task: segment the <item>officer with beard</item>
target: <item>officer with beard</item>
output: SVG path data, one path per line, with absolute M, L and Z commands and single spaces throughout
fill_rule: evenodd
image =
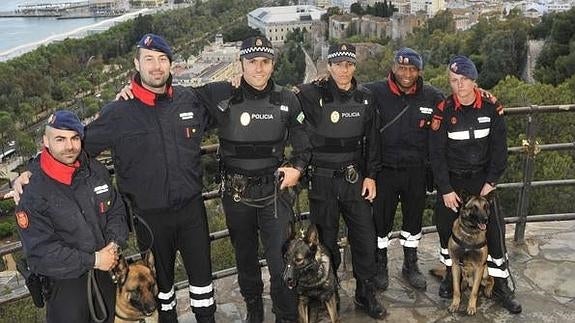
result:
M 381 158 L 382 169 L 377 178 L 377 196 L 374 203 L 374 213 L 377 237 L 377 250 L 376 254 L 377 270 L 377 287 L 384 290 L 389 286 L 387 259 L 387 250 L 397 207 L 400 201 L 403 217 L 401 232 L 399 241 L 404 251 L 404 259 L 402 274 L 410 285 L 419 290 L 426 290 L 426 281 L 417 264 L 417 249 L 421 238 L 422 220 L 426 196 L 426 186 L 431 186 L 429 175 L 430 170 L 428 158 L 428 133 L 433 107 L 442 100 L 443 96 L 438 89 L 423 83 L 423 61 L 420 54 L 409 48 L 401 48 L 395 54 L 391 72 L 386 80 L 365 84 L 374 94 L 376 104 L 382 127 L 380 133 L 382 152 Z
M 348 235 L 351 246 L 354 276 L 357 282 L 354 302 L 370 316 L 377 319 L 383 318 L 387 310 L 376 300 L 373 280 L 375 276 L 375 234 L 371 204 L 376 195 L 375 177 L 379 169 L 379 147 L 376 112 L 371 93 L 365 88 L 358 85 L 353 75 L 356 67 L 356 58 L 355 47 L 349 43 L 330 46 L 328 57 L 328 69 L 330 75 L 328 79 L 298 86 L 295 90 L 300 101 L 306 117 L 306 126 L 312 147 L 312 158 L 310 164 L 311 179 L 309 188 L 310 210 L 310 219 L 318 228 L 321 242 L 329 250 L 336 272 L 341 260 L 337 239 L 339 231 L 339 219 L 342 214 L 348 228 Z

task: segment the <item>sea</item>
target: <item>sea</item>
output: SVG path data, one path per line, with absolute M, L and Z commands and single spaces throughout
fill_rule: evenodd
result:
M 0 18 L 0 61 L 4 61 L 20 55 L 34 49 L 39 46 L 57 40 L 61 40 L 67 37 L 75 36 L 89 33 L 88 29 L 95 29 L 104 30 L 118 22 L 123 20 L 132 18 L 137 14 L 146 12 L 149 9 L 143 9 L 120 17 L 112 18 L 97 18 L 65 19 L 59 20 L 55 18 Z M 19 5 L 43 3 L 81 2 L 81 0 L 0 0 L 0 12 L 13 11 L 17 9 Z

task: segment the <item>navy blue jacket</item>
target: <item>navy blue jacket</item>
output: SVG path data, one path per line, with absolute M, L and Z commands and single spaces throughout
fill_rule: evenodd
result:
M 396 121 L 380 133 L 381 153 L 383 166 L 395 168 L 408 167 L 421 167 L 428 161 L 428 132 L 433 109 L 443 98 L 442 93 L 434 87 L 424 84 L 422 78 L 419 78 L 412 92 L 404 93 L 396 83 L 391 72 L 387 80 L 364 84 L 373 93 L 378 113 L 381 120 L 381 127 L 385 127 L 391 121 L 408 105 L 406 112 Z
M 16 214 L 23 247 L 31 272 L 57 279 L 68 279 L 77 278 L 93 268 L 95 260 L 94 253 L 113 241 L 121 245 L 125 244 L 128 234 L 125 205 L 113 187 L 107 169 L 96 160 L 85 158 L 85 153 L 81 153 L 79 167 L 75 170 L 58 162 L 45 150 L 37 161 L 31 163 L 29 167 L 33 174 L 17 208 Z
M 136 77 L 133 83 L 134 100 L 112 102 L 104 107 L 98 119 L 87 126 L 84 142 L 85 148 L 90 156 L 96 156 L 105 149 L 111 149 L 118 187 L 136 209 L 144 211 L 177 210 L 185 206 L 201 193 L 203 187 L 200 149 L 202 139 L 210 121 L 208 112 L 194 89 L 168 86 L 167 94 L 157 95 L 143 88 Z

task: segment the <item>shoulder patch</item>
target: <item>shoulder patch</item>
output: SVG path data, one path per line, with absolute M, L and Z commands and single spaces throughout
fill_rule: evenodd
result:
M 26 212 L 21 210 L 16 212 L 15 215 L 18 226 L 22 229 L 27 229 L 29 226 L 29 218 Z
M 442 121 L 442 117 L 435 115 L 432 118 L 431 124 L 431 128 L 434 132 L 435 131 L 439 130 Z
M 302 124 L 304 122 L 305 118 L 305 116 L 303 112 L 300 112 L 297 117 L 298 118 L 296 118 L 299 123 Z

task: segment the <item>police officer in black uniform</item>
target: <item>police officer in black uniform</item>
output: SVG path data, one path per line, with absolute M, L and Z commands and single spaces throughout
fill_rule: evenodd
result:
M 217 122 L 220 148 L 219 153 L 222 182 L 222 201 L 231 240 L 234 247 L 238 271 L 238 282 L 247 307 L 247 322 L 263 322 L 264 315 L 262 298 L 263 284 L 258 255 L 259 244 L 261 239 L 270 274 L 271 294 L 276 322 L 297 322 L 296 296 L 283 284 L 281 275 L 284 267 L 282 247 L 287 237 L 286 231 L 293 219 L 292 208 L 293 201 L 289 196 L 287 188 L 295 185 L 310 159 L 310 148 L 303 124 L 304 118 L 299 102 L 292 92 L 274 83 L 270 78 L 274 67 L 274 50 L 269 40 L 261 36 L 254 36 L 243 41 L 240 52 L 240 57 L 243 74 L 239 88 L 235 89 L 228 83 L 210 84 L 202 91 L 212 94 L 206 97 L 212 100 L 218 95 L 224 98 L 217 105 L 207 104 Z M 289 161 L 285 159 L 284 152 L 287 143 L 294 147 Z
M 430 156 L 438 192 L 435 215 L 441 246 L 440 260 L 447 266 L 448 271 L 440 286 L 439 295 L 446 298 L 452 297 L 452 280 L 451 269 L 452 263 L 448 253 L 448 240 L 451 234 L 452 225 L 462 201 L 459 194 L 463 191 L 476 195 L 485 196 L 495 189 L 498 180 L 506 168 L 507 160 L 506 126 L 503 116 L 503 107 L 499 104 L 483 97 L 477 88 L 475 81 L 479 75 L 473 62 L 465 56 L 455 56 L 449 63 L 448 72 L 452 95 L 442 102 L 434 109 L 431 126 L 430 141 Z M 505 245 L 505 226 L 501 215 L 495 207 L 487 225 L 487 241 L 489 254 L 487 260 L 488 272 L 495 280 L 493 295 L 496 301 L 513 314 L 521 312 L 522 308 L 508 285 L 507 279 L 509 275 Z
M 81 148 L 81 140 L 84 135 L 84 127 L 78 118 L 71 111 L 59 110 L 50 117 L 43 138 L 44 148 L 39 158 L 29 165 L 34 174 L 17 208 L 16 217 L 24 250 L 29 268 L 34 273 L 48 278 L 43 278 L 46 303 L 46 322 L 92 322 L 96 319 L 102 319 L 106 322 L 114 322 L 116 288 L 108 272 L 117 264 L 118 255 L 117 247 L 125 244 L 128 234 L 124 204 L 112 185 L 107 169 L 94 159 L 89 159 Z M 87 288 L 90 283 L 89 274 L 92 270 L 97 283 L 94 287 L 100 290 L 106 308 L 101 308 L 94 304 L 96 317 L 90 316 Z
M 402 274 L 412 287 L 422 290 L 426 289 L 426 282 L 417 265 L 417 249 L 421 238 L 422 218 L 425 205 L 426 187 L 434 184 L 425 182 L 430 179 L 430 169 L 428 161 L 428 131 L 433 109 L 443 98 L 441 92 L 432 86 L 423 83 L 423 61 L 420 54 L 409 48 L 402 48 L 396 52 L 391 72 L 386 80 L 365 84 L 373 93 L 381 121 L 380 136 L 382 148 L 382 169 L 377 178 L 377 194 L 374 204 L 374 211 L 378 248 L 376 253 L 377 271 L 376 283 L 378 288 L 385 290 L 389 285 L 387 261 L 387 249 L 398 203 L 401 202 L 402 217 L 402 227 L 399 240 L 404 249 L 404 259 Z
M 309 192 L 310 206 L 310 220 L 318 227 L 320 239 L 329 251 L 336 271 L 341 261 L 337 241 L 339 230 L 339 218 L 341 212 L 347 225 L 351 247 L 354 275 L 357 282 L 355 301 L 357 305 L 366 311 L 369 316 L 379 319 L 385 315 L 386 309 L 376 300 L 373 279 L 376 273 L 375 264 L 375 238 L 374 221 L 370 203 L 376 195 L 375 177 L 379 169 L 379 148 L 376 113 L 371 94 L 366 88 L 358 85 L 353 75 L 355 70 L 356 58 L 355 47 L 349 43 L 330 46 L 328 57 L 328 67 L 330 75 L 328 79 L 298 86 L 296 91 L 306 117 L 306 126 L 313 149 L 310 169 L 311 179 Z

